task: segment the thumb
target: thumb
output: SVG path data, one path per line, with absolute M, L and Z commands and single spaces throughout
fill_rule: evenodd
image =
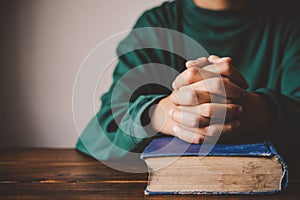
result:
M 196 67 L 201 68 L 209 64 L 209 62 L 207 58 L 205 57 L 201 57 L 195 60 L 188 60 L 185 64 L 187 68 Z
M 225 62 L 230 62 L 233 60 L 229 57 L 224 57 L 220 58 L 220 57 L 215 55 L 211 55 L 208 57 L 208 61 L 214 64 Z

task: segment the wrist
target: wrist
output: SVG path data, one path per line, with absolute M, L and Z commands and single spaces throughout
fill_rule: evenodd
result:
M 155 131 L 170 135 L 171 133 L 172 135 L 172 123 L 170 118 L 169 115 L 170 110 L 176 106 L 171 102 L 169 95 L 159 101 L 157 105 L 155 107 L 153 113 L 152 111 L 151 119 L 151 123 L 152 127 Z

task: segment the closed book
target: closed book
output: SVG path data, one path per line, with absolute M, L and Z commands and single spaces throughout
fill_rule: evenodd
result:
M 266 141 L 257 143 L 245 144 L 190 144 L 173 137 L 163 137 L 154 139 L 144 150 L 140 157 L 147 163 L 149 173 L 148 182 L 145 192 L 146 195 L 159 194 L 267 194 L 279 192 L 286 188 L 288 184 L 288 174 L 287 165 L 271 143 Z

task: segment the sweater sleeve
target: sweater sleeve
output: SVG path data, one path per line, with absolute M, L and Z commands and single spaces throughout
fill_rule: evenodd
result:
M 152 39 L 145 38 L 144 31 L 134 32 L 134 30 L 143 27 L 151 27 L 156 26 L 154 16 L 148 11 L 141 16 L 137 22 L 132 32 L 120 43 L 117 49 L 118 63 L 113 74 L 113 83 L 109 91 L 103 95 L 101 99 L 102 103 L 100 111 L 97 114 L 90 122 L 80 137 L 76 145 L 77 149 L 99 160 L 105 160 L 118 159 L 124 157 L 129 151 L 135 151 L 140 144 L 156 135 L 155 131 L 151 127 L 150 123 L 149 110 L 151 106 L 170 93 L 171 83 L 177 75 L 174 71 L 167 69 L 180 65 L 184 66 L 184 60 L 171 53 L 159 49 L 147 48 L 147 42 L 157 42 L 154 35 Z M 147 35 L 152 35 L 148 31 Z
M 300 129 L 300 79 L 300 29 L 298 25 L 299 18 L 298 14 L 297 16 L 293 15 L 285 19 L 282 24 L 282 50 L 281 48 L 282 56 L 281 63 L 276 66 L 276 73 L 272 79 L 277 81 L 270 81 L 268 87 L 259 89 L 256 91 L 265 94 L 273 103 L 274 107 L 276 111 L 276 115 L 272 124 L 273 126 L 272 132 L 277 134 L 277 136 L 282 137 L 289 137 L 299 133 Z

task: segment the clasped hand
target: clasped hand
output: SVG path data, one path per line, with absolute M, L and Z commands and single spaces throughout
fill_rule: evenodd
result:
M 175 136 L 185 141 L 192 143 L 201 143 L 207 137 L 216 137 L 233 132 L 236 128 L 240 126 L 240 118 L 243 114 L 243 107 L 239 104 L 239 100 L 246 95 L 246 91 L 248 84 L 244 77 L 232 66 L 230 57 L 221 58 L 214 56 L 207 57 L 203 57 L 196 60 L 187 61 L 186 65 L 187 69 L 177 76 L 172 85 L 174 90 L 170 95 L 160 101 L 156 107 L 152 115 L 152 125 L 154 129 L 162 133 Z

